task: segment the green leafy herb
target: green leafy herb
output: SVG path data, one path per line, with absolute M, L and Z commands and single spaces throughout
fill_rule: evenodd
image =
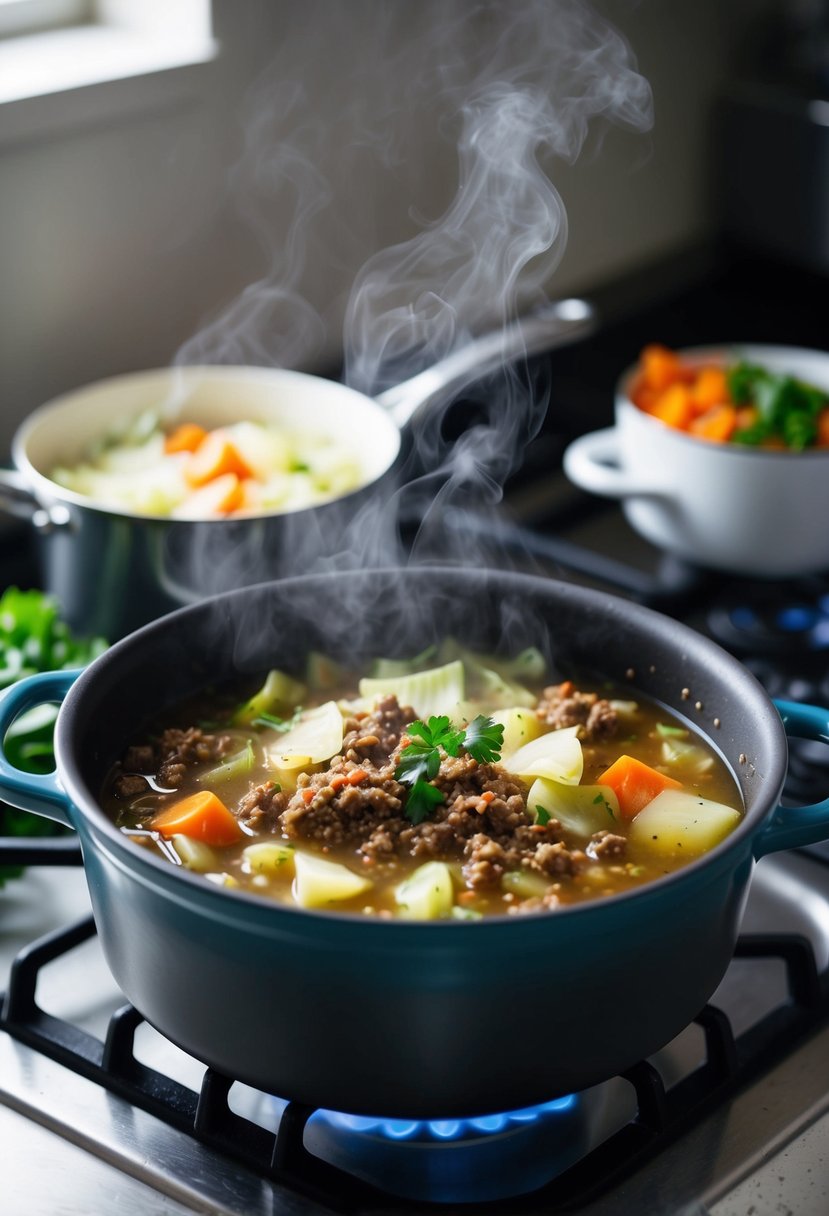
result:
M 84 666 L 106 649 L 106 642 L 101 638 L 76 639 L 67 625 L 59 618 L 57 602 L 43 592 L 10 587 L 0 597 L 0 688 L 5 688 L 24 677 L 44 671 L 68 669 Z M 27 772 L 41 774 L 54 770 L 53 732 L 57 711 L 53 705 L 39 705 L 20 716 L 8 731 L 4 746 L 9 763 Z M 8 806 L 0 806 L 0 836 L 37 836 L 58 834 L 63 830 L 54 822 Z M 0 884 L 21 872 L 20 867 L 0 867 Z
M 740 361 L 727 371 L 729 393 L 737 405 L 754 405 L 758 415 L 757 421 L 734 432 L 733 441 L 741 444 L 755 446 L 770 440 L 782 441 L 789 450 L 802 450 L 815 444 L 818 436 L 818 416 L 829 404 L 829 396 L 821 389 L 793 377 Z
M 445 716 L 431 716 L 428 725 L 418 720 L 412 723 L 407 729 L 407 734 L 415 739 L 400 754 L 400 761 L 395 773 L 395 778 L 404 783 L 414 785 L 431 781 L 437 774 L 441 759 L 439 750 L 441 746 L 448 755 L 456 756 L 463 740 L 463 732 L 453 730 L 449 718 Z
M 406 815 L 415 824 L 422 822 L 445 797 L 442 791 L 430 784 L 438 774 L 441 761 L 441 749 L 448 755 L 457 756 L 462 748 L 480 763 L 491 763 L 500 759 L 500 749 L 503 745 L 503 726 L 480 714 L 465 729 L 455 730 L 447 716 L 431 716 L 427 724 L 418 720 L 407 726 L 407 734 L 412 741 L 401 751 L 394 779 L 412 787 L 406 801 Z
M 503 746 L 504 728 L 502 724 L 493 722 L 491 718 L 479 715 L 467 726 L 463 736 L 463 748 L 480 763 L 494 763 L 500 759 L 500 753 Z
M 445 801 L 445 794 L 427 780 L 419 779 L 414 783 L 406 801 L 406 816 L 415 825 L 419 824 L 429 816 L 437 805 Z
M 540 805 L 536 805 L 535 809 L 536 823 L 545 827 L 552 817 L 550 812 Z

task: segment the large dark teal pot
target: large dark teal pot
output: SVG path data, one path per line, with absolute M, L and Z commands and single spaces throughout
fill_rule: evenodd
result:
M 109 966 L 123 992 L 149 1022 L 175 1043 L 221 1072 L 283 1097 L 340 1110 L 399 1117 L 442 1118 L 523 1107 L 606 1079 L 663 1046 L 697 1014 L 717 986 L 730 961 L 754 861 L 765 853 L 829 837 L 829 801 L 795 811 L 778 806 L 787 763 L 786 733 L 829 741 L 829 714 L 820 708 L 773 704 L 753 677 L 719 647 L 678 623 L 614 597 L 551 581 L 494 572 L 412 569 L 292 580 L 245 589 L 172 614 L 124 639 L 75 679 L 66 673 L 34 677 L 11 688 L 0 701 L 0 733 L 28 705 L 64 698 L 56 732 L 57 776 L 33 778 L 0 762 L 0 791 L 11 803 L 58 818 L 78 830 L 98 930 Z M 747 814 L 736 831 L 706 857 L 637 891 L 548 914 L 473 922 L 409 923 L 299 910 L 215 886 L 132 845 L 99 810 L 98 795 L 109 767 L 149 716 L 209 682 L 274 666 L 300 669 L 308 647 L 356 662 L 376 654 L 413 653 L 446 634 L 480 648 L 542 645 L 562 676 L 589 668 L 638 688 L 686 717 L 720 749 L 742 789 Z

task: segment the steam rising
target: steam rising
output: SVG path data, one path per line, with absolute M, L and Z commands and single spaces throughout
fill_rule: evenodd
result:
M 267 253 L 267 271 L 180 351 L 179 363 L 223 362 L 294 366 L 305 363 L 323 346 L 328 320 L 301 297 L 306 255 L 331 266 L 333 285 L 359 248 L 378 248 L 377 234 L 366 232 L 373 201 L 383 206 L 383 174 L 398 178 L 410 154 L 417 174 L 429 174 L 435 155 L 435 131 L 456 150 L 457 188 L 441 216 L 419 222 L 415 235 L 372 253 L 354 276 L 344 308 L 345 379 L 350 386 L 373 395 L 449 355 L 486 330 L 501 327 L 545 302 L 568 239 L 565 207 L 553 181 L 556 162 L 574 163 L 599 120 L 645 132 L 652 120 L 650 91 L 624 38 L 584 0 L 492 0 L 478 5 L 427 0 L 411 5 L 355 0 L 348 5 L 323 6 L 324 22 L 313 17 L 294 43 L 289 33 L 276 61 L 251 93 L 244 152 L 233 178 L 246 217 Z M 463 396 L 475 406 L 471 423 L 454 436 L 446 400 L 415 423 L 410 454 L 399 489 L 384 483 L 344 520 L 317 510 L 286 517 L 281 553 L 262 571 L 261 552 L 244 543 L 190 556 L 223 587 L 277 574 L 446 559 L 479 565 L 502 565 L 505 559 L 480 539 L 487 529 L 464 534 L 463 511 L 489 511 L 545 418 L 550 387 L 520 359 L 481 385 L 468 384 Z M 327 92 L 303 87 L 315 39 L 343 39 L 341 87 Z M 406 551 L 400 543 L 400 527 L 413 521 L 419 530 Z M 415 157 L 430 138 L 431 160 L 419 164 Z M 405 231 L 412 217 L 398 216 L 394 226 Z M 375 222 L 387 229 L 391 217 L 379 214 Z

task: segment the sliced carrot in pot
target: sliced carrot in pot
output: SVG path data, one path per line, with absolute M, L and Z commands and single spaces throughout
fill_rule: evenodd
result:
M 208 434 L 205 428 L 195 423 L 182 423 L 166 436 L 164 444 L 165 453 L 172 454 L 186 452 L 195 452 Z
M 235 816 L 212 791 L 200 791 L 181 800 L 157 814 L 150 823 L 151 828 L 167 838 L 177 835 L 183 835 L 200 840 L 209 845 L 222 846 L 234 843 L 242 837 L 243 832 Z
M 662 790 L 672 788 L 681 789 L 681 782 L 653 768 L 636 758 L 623 754 L 600 776 L 596 780 L 596 784 L 610 786 L 617 795 L 621 816 L 625 819 L 632 819 Z
M 252 471 L 244 460 L 236 447 L 223 431 L 216 430 L 208 433 L 193 453 L 185 470 L 185 478 L 192 487 L 199 487 L 221 476 L 231 473 L 240 478 L 252 477 Z

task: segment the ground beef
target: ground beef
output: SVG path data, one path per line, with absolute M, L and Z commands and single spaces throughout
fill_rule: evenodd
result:
M 281 831 L 289 838 L 302 838 L 315 841 L 324 847 L 352 843 L 356 846 L 367 840 L 378 827 L 388 821 L 401 819 L 405 790 L 393 777 L 393 766 L 387 763 L 381 770 L 340 757 L 336 758 L 331 768 L 322 773 L 300 775 L 296 792 L 292 795 L 280 820 Z
M 409 707 L 401 707 L 393 695 L 381 700 L 371 713 L 358 714 L 344 722 L 343 756 L 348 760 L 362 764 L 368 763 L 378 769 L 388 766 L 390 754 L 397 748 L 405 728 L 417 718 L 414 710 Z
M 546 687 L 543 691 L 536 708 L 536 714 L 543 723 L 556 729 L 579 726 L 579 736 L 583 741 L 590 742 L 608 738 L 615 734 L 618 728 L 618 715 L 609 702 L 594 693 L 584 693 L 575 688 L 571 680 L 558 685 Z
M 113 792 L 117 798 L 128 800 L 139 796 L 150 789 L 149 782 L 142 776 L 131 773 L 122 773 L 113 780 Z
M 587 850 L 588 854 L 595 859 L 600 860 L 607 858 L 619 858 L 625 854 L 627 846 L 627 838 L 604 829 L 593 834 Z
M 169 728 L 163 732 L 155 747 L 155 751 L 160 760 L 157 776 L 158 784 L 166 788 L 177 788 L 182 784 L 188 768 L 204 763 L 217 761 L 228 755 L 238 744 L 231 736 L 224 734 L 207 734 L 196 726 L 187 729 Z
M 279 817 L 285 809 L 289 800 L 289 795 L 273 782 L 268 781 L 252 787 L 239 803 L 236 812 L 240 821 L 253 830 L 263 832 L 274 832 L 277 828 Z

